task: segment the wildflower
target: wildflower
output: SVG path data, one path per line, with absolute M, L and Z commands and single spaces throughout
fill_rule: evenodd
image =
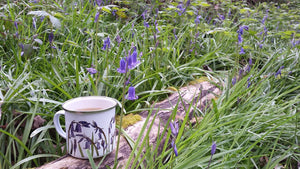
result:
M 176 34 L 176 29 L 174 27 L 173 31 L 173 35 L 174 34 L 176 41 L 178 38 Z
M 229 18 L 231 15 L 231 8 L 229 8 L 228 15 Z
M 149 26 L 148 22 L 144 21 L 144 26 L 148 28 L 149 28 Z
M 21 52 L 21 56 L 25 55 L 24 54 L 24 45 L 25 44 L 21 43 L 18 45 L 21 47 L 22 51 Z
M 174 140 L 172 140 L 171 145 L 173 148 L 173 150 L 176 156 L 178 156 L 178 152 L 175 142 L 174 144 Z
M 225 20 L 225 16 L 221 14 L 218 14 L 219 18 L 221 21 Z
M 262 24 L 265 24 L 265 22 L 268 17 L 268 12 L 264 17 L 262 21 Z
M 98 71 L 94 68 L 86 68 L 89 73 L 92 74 L 96 74 L 97 72 Z
M 98 11 L 95 16 L 94 22 L 95 24 L 98 20 L 100 13 Z
M 32 20 L 33 28 L 36 29 L 36 17 L 33 17 L 33 22 Z
M 45 17 L 46 16 L 42 16 L 41 15 L 40 20 L 42 23 L 43 21 Z
M 241 35 L 242 34 L 238 34 L 238 44 L 241 44 L 243 40 L 243 39 Z
M 157 27 L 158 24 L 156 19 L 154 23 L 155 25 L 156 33 L 159 33 L 160 32 Z
M 102 2 L 102 0 L 95 0 L 97 5 L 100 6 L 101 6 Z
M 116 70 L 120 73 L 126 73 L 126 63 L 124 59 L 121 59 L 120 62 L 120 67 Z
M 232 79 L 232 85 L 233 87 L 236 83 L 237 79 L 238 78 L 234 77 Z
M 212 160 L 213 155 L 215 154 L 217 144 L 216 146 L 216 142 L 213 142 L 212 146 L 211 147 L 211 155 L 207 169 L 208 168 L 209 168 L 210 165 Z
M 172 135 L 176 138 L 178 134 L 179 130 L 179 128 L 178 123 L 174 122 L 170 122 L 169 124 L 171 131 Z
M 130 55 L 131 59 L 131 65 L 128 67 L 131 69 L 135 68 L 135 67 L 141 62 L 137 60 L 137 54 L 136 47 L 134 47 L 134 50 L 132 54 Z
M 119 46 L 122 40 L 122 38 L 118 35 L 116 36 L 116 40 L 118 44 L 118 46 Z
M 285 66 L 281 66 L 277 72 L 276 71 L 275 76 L 276 78 L 279 74 L 281 77 L 281 71 L 284 67 Z
M 15 20 L 14 25 L 15 26 L 17 31 L 16 32 L 15 36 L 18 38 L 18 34 L 19 36 L 18 31 L 18 24 Z
M 142 13 L 141 17 L 142 16 L 145 21 L 146 17 L 147 10 L 146 10 Z
M 49 38 L 49 42 L 52 44 L 54 37 L 54 35 L 52 31 L 51 31 L 48 38 Z
M 134 100 L 138 99 L 138 96 L 135 95 L 135 88 L 132 86 L 130 86 L 128 90 L 128 95 L 126 97 L 127 100 Z
M 216 142 L 213 142 L 212 146 L 211 147 L 211 156 L 215 154 L 217 144 L 216 146 Z
M 249 64 L 251 67 L 252 63 L 252 58 L 249 58 Z
M 176 11 L 180 17 L 183 13 L 184 13 L 185 9 L 184 10 L 183 5 L 181 2 L 178 6 L 177 4 L 177 8 L 180 9 Z
M 251 75 L 247 80 L 247 84 L 248 82 L 247 87 L 248 89 L 251 85 L 250 79 L 251 81 Z
M 110 38 L 108 37 L 104 40 L 104 44 L 102 48 L 104 50 L 105 50 L 109 48 L 110 48 Z
M 198 15 L 195 20 L 195 24 L 197 25 L 200 24 L 200 20 L 201 16 L 199 15 Z
M 240 54 L 245 54 L 243 47 L 241 47 L 241 49 L 239 53 Z
M 126 87 L 129 83 L 130 85 L 130 81 L 131 77 L 129 74 L 129 76 L 125 83 Z
M 249 30 L 249 27 L 245 25 L 242 26 L 241 25 L 238 31 L 239 34 L 243 35 L 243 31 L 245 30 Z

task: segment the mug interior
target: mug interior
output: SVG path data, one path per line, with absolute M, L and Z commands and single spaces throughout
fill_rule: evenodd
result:
M 115 107 L 117 103 L 112 98 L 101 96 L 86 96 L 84 97 L 80 97 L 74 98 L 65 102 L 62 106 L 64 110 L 71 112 L 95 112 L 104 111 Z

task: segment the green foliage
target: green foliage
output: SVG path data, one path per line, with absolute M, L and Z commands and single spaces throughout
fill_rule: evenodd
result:
M 179 1 L 149 1 L 145 2 L 127 1 L 116 1 L 112 4 L 108 2 L 99 7 L 88 1 L 45 1 L 37 2 L 9 1 L 0 4 L 0 101 L 3 101 L 0 123 L 0 163 L 3 168 L 25 168 L 39 166 L 65 154 L 64 141 L 56 134 L 52 121 L 53 116 L 64 101 L 74 97 L 92 95 L 105 95 L 121 101 L 124 76 L 117 72 L 120 60 L 126 57 L 133 46 L 137 47 L 138 54 L 142 53 L 139 59 L 142 63 L 130 72 L 130 81 L 140 99 L 133 101 L 125 101 L 126 114 L 150 110 L 152 104 L 167 97 L 170 92 L 168 88 L 181 87 L 196 79 L 205 77 L 222 89 L 222 93 L 209 109 L 201 110 L 197 109 L 195 114 L 204 118 L 193 126 L 187 120 L 181 121 L 180 136 L 176 141 L 179 156 L 175 157 L 169 143 L 165 142 L 162 153 L 158 153 L 158 149 L 147 144 L 148 132 L 144 126 L 136 144 L 123 132 L 133 149 L 127 167 L 132 161 L 135 168 L 207 168 L 209 161 L 212 140 L 217 142 L 217 151 L 209 168 L 273 168 L 278 165 L 293 169 L 299 162 L 299 99 L 300 86 L 299 44 L 300 37 L 299 26 L 300 14 L 298 1 L 258 3 L 254 6 L 244 1 L 233 2 L 229 0 L 215 1 L 193 0 L 183 13 L 179 13 Z M 242 43 L 238 44 L 238 30 L 241 25 L 249 25 L 249 30 L 244 30 Z M 38 115 L 48 121 L 39 128 L 33 126 Z M 111 38 L 111 47 L 107 51 L 102 49 L 106 36 Z M 238 72 L 247 69 L 250 57 L 253 61 L 250 71 Z M 147 9 L 145 21 L 149 24 L 149 28 L 145 27 L 142 13 Z M 97 70 L 97 74 L 91 74 L 85 69 L 93 67 Z M 164 132 L 167 138 L 171 136 L 167 127 Z M 231 80 L 237 76 L 237 83 L 233 86 Z M 239 54 L 240 47 L 244 48 L 246 54 Z M 117 35 L 122 38 L 120 44 L 116 41 Z M 95 21 L 96 12 L 100 12 L 99 19 Z M 53 32 L 53 42 L 48 39 Z M 194 22 L 199 15 L 199 23 Z M 267 15 L 266 21 L 262 23 L 263 18 Z M 158 143 L 162 141 L 162 137 L 157 139 Z M 280 69 L 282 74 L 276 74 Z M 129 85 L 124 89 L 127 92 Z M 177 108 L 171 111 L 176 113 Z

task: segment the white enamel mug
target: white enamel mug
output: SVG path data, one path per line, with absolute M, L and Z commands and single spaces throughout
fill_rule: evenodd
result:
M 62 137 L 66 139 L 67 152 L 72 156 L 79 158 L 86 159 L 88 158 L 87 150 L 89 150 L 93 158 L 101 157 L 113 151 L 115 144 L 115 110 L 117 103 L 114 99 L 108 97 L 100 96 L 86 96 L 84 97 L 79 97 L 66 101 L 62 106 L 63 110 L 58 111 L 54 116 L 54 123 L 56 130 Z M 62 128 L 59 119 L 61 115 L 65 115 L 65 125 L 66 133 Z

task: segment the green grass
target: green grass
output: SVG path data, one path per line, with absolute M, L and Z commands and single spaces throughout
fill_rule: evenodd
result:
M 153 103 L 165 99 L 169 93 L 168 87 L 179 88 L 198 78 L 206 77 L 218 86 L 223 92 L 209 109 L 200 111 L 196 110 L 195 114 L 204 118 L 193 127 L 188 121 L 181 121 L 180 136 L 176 141 L 179 155 L 176 157 L 170 147 L 170 142 L 166 142 L 162 153 L 147 144 L 147 138 L 137 142 L 141 147 L 132 142 L 133 151 L 131 157 L 135 168 L 207 168 L 209 162 L 212 141 L 216 141 L 217 149 L 209 168 L 273 168 L 278 165 L 287 168 L 296 168 L 299 163 L 299 123 L 300 81 L 299 44 L 294 44 L 300 39 L 299 26 L 299 3 L 295 0 L 287 4 L 265 3 L 258 3 L 254 6 L 250 6 L 245 2 L 232 2 L 228 0 L 221 0 L 217 6 L 207 1 L 198 1 L 192 0 L 191 4 L 181 16 L 177 12 L 178 2 L 169 2 L 115 1 L 114 6 L 107 3 L 103 5 L 98 22 L 94 23 L 94 16 L 100 8 L 87 1 L 75 1 L 71 3 L 59 0 L 55 1 L 46 0 L 35 3 L 24 1 L 8 1 L 0 3 L 0 101 L 3 101 L 0 125 L 0 167 L 5 168 L 26 168 L 39 166 L 65 154 L 65 141 L 55 131 L 52 119 L 56 111 L 60 110 L 63 102 L 74 97 L 92 95 L 102 95 L 114 98 L 121 102 L 123 89 L 124 75 L 117 72 L 119 61 L 127 56 L 132 45 L 137 47 L 138 56 L 141 52 L 140 65 L 128 73 L 131 85 L 135 87 L 139 97 L 136 101 L 124 100 L 125 113 L 138 113 L 144 110 L 150 110 Z M 41 128 L 33 128 L 34 118 L 39 115 L 46 120 Z M 249 30 L 244 30 L 242 43 L 238 44 L 238 28 L 243 25 L 249 26 Z M 101 50 L 105 37 L 111 38 L 111 49 Z M 239 75 L 239 70 L 246 70 L 250 57 L 252 61 L 251 70 Z M 151 27 L 146 28 L 141 14 L 147 9 L 146 20 Z M 85 68 L 93 67 L 99 72 L 93 75 L 89 74 Z M 53 44 L 49 43 L 48 37 L 52 31 L 54 35 Z M 195 24 L 196 15 L 201 15 L 200 24 Z M 267 14 L 266 9 L 270 10 L 264 25 L 261 21 Z M 122 39 L 121 44 L 115 41 L 118 34 Z M 246 54 L 239 54 L 241 46 L 245 49 Z M 237 84 L 232 85 L 232 79 L 237 76 Z M 282 65 L 281 75 L 274 76 Z M 170 130 L 165 128 L 166 136 L 170 137 Z M 225 15 L 225 20 L 220 20 L 218 14 Z M 36 17 L 36 28 L 33 27 L 33 17 Z M 265 29 L 269 30 L 267 34 L 259 34 Z M 155 20 L 160 33 L 156 32 Z M 14 25 L 15 20 L 18 24 L 18 30 Z M 25 46 L 22 50 L 20 43 Z M 170 111 L 176 112 L 176 108 Z M 142 160 L 147 161 L 143 165 Z M 42 15 L 46 18 L 41 20 Z M 174 29 L 177 37 L 173 34 Z M 129 85 L 125 89 L 126 93 Z

